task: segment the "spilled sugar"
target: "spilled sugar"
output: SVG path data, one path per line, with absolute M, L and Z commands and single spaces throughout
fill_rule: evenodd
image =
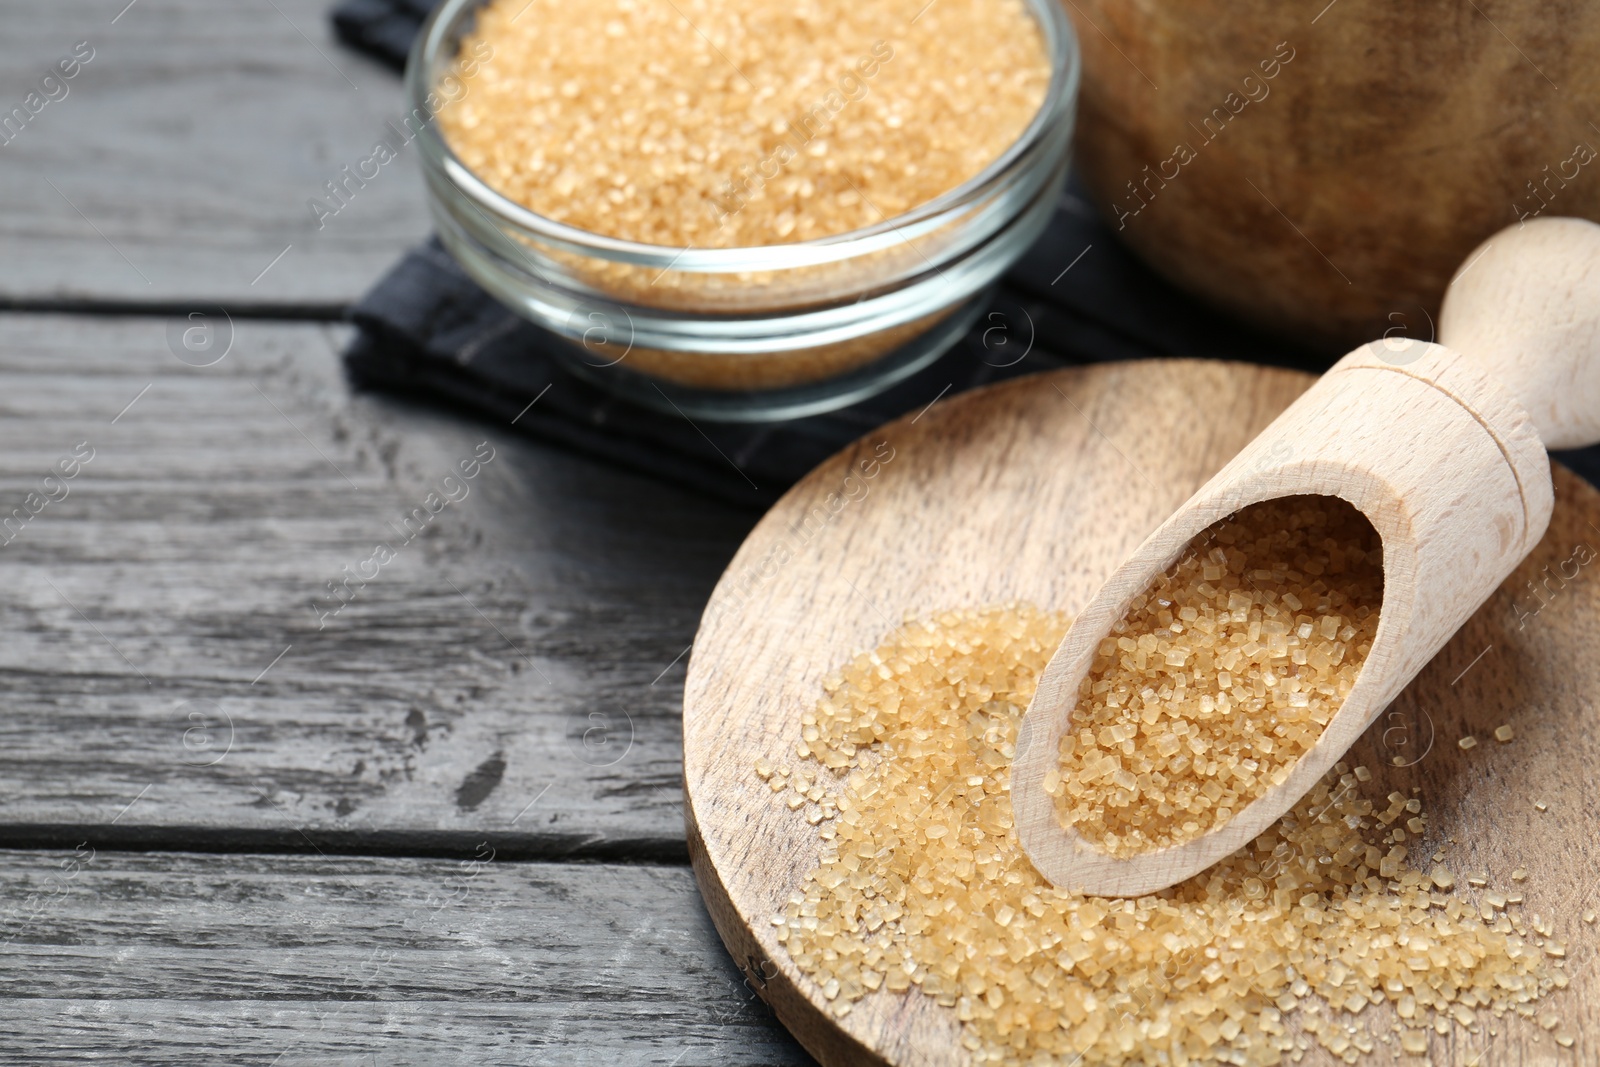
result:
M 1417 1053 L 1454 1028 L 1478 1029 L 1508 1009 L 1529 1017 L 1539 996 L 1568 984 L 1548 922 L 1522 919 L 1519 895 L 1452 893 L 1406 863 L 1407 847 L 1426 829 L 1419 800 L 1396 793 L 1376 804 L 1362 792 L 1366 769 L 1341 767 L 1262 837 L 1203 874 L 1163 892 L 1132 900 L 1085 897 L 1049 886 L 1032 868 L 1013 835 L 1008 788 L 1016 725 L 1067 625 L 1063 617 L 1016 605 L 950 613 L 906 625 L 828 679 L 825 698 L 803 718 L 796 768 L 758 761 L 755 772 L 794 813 L 819 828 L 821 859 L 774 921 L 777 938 L 841 1018 L 873 990 L 917 991 L 952 1012 L 974 1062 L 1120 1064 L 1269 1064 L 1298 1060 L 1314 1040 L 1350 1063 L 1385 1041 Z M 1391 1003 L 1398 1021 L 1380 1030 L 1365 1008 Z

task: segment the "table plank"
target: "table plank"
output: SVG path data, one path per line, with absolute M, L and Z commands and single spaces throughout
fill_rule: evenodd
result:
M 343 168 L 369 156 L 385 125 L 404 114 L 399 81 L 392 72 L 339 47 L 326 26 L 326 0 L 248 0 L 220 5 L 194 0 L 112 0 L 55 0 L 46 4 L 11 5 L 0 40 L 0 116 L 22 105 L 55 63 L 85 41 L 94 57 L 0 148 L 0 238 L 8 252 L 0 261 L 0 304 L 127 302 L 188 306 L 206 300 L 242 305 L 291 305 L 319 315 L 359 297 L 404 249 L 429 231 L 414 147 L 407 147 L 320 229 L 308 203 Z
M 73 851 L 0 853 L 0 992 L 8 998 L 0 1019 L 0 1057 L 26 1052 L 30 1063 L 114 1053 L 118 1063 L 396 1064 L 405 1063 L 666 1065 L 797 1064 L 808 1062 L 719 944 L 687 868 L 507 862 L 486 842 L 471 860 L 449 860 L 113 852 L 86 845 Z
M 492 830 L 505 855 L 683 858 L 680 707 L 684 660 L 705 598 L 754 516 L 470 421 L 376 396 L 350 396 L 335 359 L 344 327 L 239 320 L 229 355 L 211 367 L 190 367 L 170 354 L 164 319 L 0 315 L 0 520 L 23 508 L 54 464 L 87 442 L 94 457 L 24 524 L 0 550 L 0 681 L 0 845 L 71 844 L 82 838 L 166 848 L 460 853 Z M 428 516 L 428 492 L 481 449 L 494 450 L 460 500 Z M 327 587 L 347 570 L 378 570 L 341 611 Z M 380 541 L 396 558 L 368 569 Z

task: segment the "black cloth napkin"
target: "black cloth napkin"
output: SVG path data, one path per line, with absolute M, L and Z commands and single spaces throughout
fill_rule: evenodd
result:
M 331 18 L 336 35 L 345 44 L 387 63 L 398 71 L 403 69 L 410 48 L 423 22 L 439 0 L 341 0 L 332 7 Z
M 1320 372 L 1338 356 L 1262 335 L 1182 294 L 1132 257 L 1076 190 L 1068 188 L 1046 232 L 1007 275 L 989 308 L 969 333 L 942 358 L 883 393 L 836 412 L 776 423 L 749 425 L 692 421 L 629 404 L 566 372 L 550 352 L 563 341 L 511 312 L 471 281 L 434 238 L 408 253 L 350 312 L 358 333 L 344 356 L 354 384 L 441 401 L 509 423 L 521 431 L 743 505 L 766 506 L 817 463 L 874 427 L 964 389 L 1033 372 L 1100 361 L 1167 356 L 1243 359 Z M 331 15 L 340 40 L 399 69 L 434 0 L 340 0 Z M 1559 457 L 1600 485 L 1600 448 Z

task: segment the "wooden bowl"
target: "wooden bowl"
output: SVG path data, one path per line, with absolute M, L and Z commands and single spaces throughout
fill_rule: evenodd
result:
M 1487 236 L 1520 218 L 1554 214 L 1600 219 L 1600 43 L 1600 6 L 1563 0 L 1545 5 L 1463 0 L 1397 5 L 1365 0 L 1316 0 L 1288 5 L 1269 0 L 1063 0 L 1079 31 L 1084 65 L 1075 163 L 1090 194 L 1125 243 L 1172 282 L 1261 327 L 1340 350 L 1391 330 L 1427 342 L 1446 283 L 1466 255 Z

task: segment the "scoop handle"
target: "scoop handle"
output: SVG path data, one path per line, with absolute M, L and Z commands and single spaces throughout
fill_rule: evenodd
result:
M 1600 225 L 1576 218 L 1541 218 L 1499 231 L 1468 257 L 1447 288 L 1440 317 L 1439 341 L 1497 379 L 1528 411 L 1547 449 L 1577 448 L 1600 442 Z

